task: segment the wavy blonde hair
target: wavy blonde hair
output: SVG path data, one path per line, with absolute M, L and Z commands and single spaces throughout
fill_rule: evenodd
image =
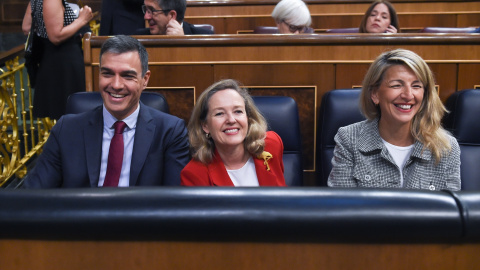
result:
M 195 105 L 187 127 L 188 129 L 189 141 L 193 159 L 201 162 L 207 164 L 212 161 L 215 149 L 215 144 L 211 136 L 208 139 L 202 127 L 207 120 L 209 101 L 212 96 L 216 93 L 223 90 L 230 89 L 235 90 L 243 99 L 245 104 L 245 108 L 248 120 L 248 129 L 244 143 L 245 150 L 255 156 L 261 154 L 264 150 L 267 127 L 267 122 L 254 103 L 246 88 L 241 88 L 237 81 L 230 79 L 226 79 L 215 83 L 206 89 L 199 97 Z
M 436 91 L 434 77 L 430 69 L 424 60 L 418 55 L 411 51 L 403 49 L 395 49 L 381 54 L 371 65 L 364 79 L 360 99 L 360 109 L 367 119 L 372 120 L 381 117 L 380 106 L 376 106 L 371 98 L 372 92 L 376 91 L 383 81 L 386 71 L 391 67 L 395 65 L 403 65 L 411 69 L 422 83 L 424 87 L 424 96 L 420 107 L 413 119 L 411 123 L 411 130 L 413 138 L 423 143 L 424 147 L 431 151 L 437 162 L 439 162 L 440 158 L 451 150 L 451 147 L 447 132 L 441 125 L 442 118 L 446 110 Z

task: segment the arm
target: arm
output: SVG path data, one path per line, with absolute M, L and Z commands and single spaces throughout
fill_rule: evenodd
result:
M 397 33 L 398 31 L 393 25 L 389 25 L 386 30 L 385 33 Z
M 79 15 L 77 19 L 72 23 L 70 25 L 64 26 L 64 8 L 61 0 L 43 0 L 43 18 L 45 23 L 45 27 L 47 31 L 48 38 L 53 44 L 58 45 L 74 35 L 84 26 L 88 24 L 93 17 L 92 11 L 90 7 L 86 6 L 80 9 Z
M 167 25 L 166 34 L 167 35 L 173 35 L 177 36 L 184 35 L 184 33 L 183 29 L 181 25 L 177 20 L 172 18 Z
M 60 149 L 58 139 L 63 123 L 63 116 L 55 125 L 52 129 L 47 141 L 43 147 L 43 152 L 38 158 L 37 163 L 31 172 L 26 176 L 24 183 L 24 188 L 51 188 L 60 187 L 62 183 L 62 165 Z
M 328 181 L 328 187 L 357 187 L 357 184 L 353 177 L 353 169 L 354 165 L 353 148 L 350 141 L 348 131 L 344 128 L 340 128 L 337 133 L 334 139 L 336 143 L 334 150 L 332 161 L 332 170 L 329 176 Z
M 184 186 L 211 186 L 209 179 L 208 170 L 205 166 L 199 164 L 199 162 L 193 161 L 191 161 L 181 172 L 181 185 Z
M 185 166 L 190 160 L 189 147 L 187 131 L 184 124 L 183 120 L 178 120 L 174 128 L 167 147 L 165 150 L 164 175 L 163 176 L 164 181 L 163 185 L 179 185 L 180 173 Z
M 28 35 L 30 32 L 32 21 L 31 7 L 31 3 L 29 2 L 23 19 L 22 26 L 22 30 L 24 34 L 24 35 Z
M 445 171 L 441 173 L 445 178 L 446 184 L 446 188 L 449 190 L 457 191 L 461 189 L 460 166 L 461 163 L 460 158 L 460 149 L 457 141 L 455 138 L 451 137 L 450 141 L 451 145 L 451 152 L 447 157 L 445 161 L 446 166 L 445 167 Z

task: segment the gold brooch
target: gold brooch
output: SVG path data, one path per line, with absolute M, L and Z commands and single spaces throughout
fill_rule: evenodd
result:
M 270 171 L 269 164 L 268 165 L 268 160 L 269 160 L 274 156 L 268 152 L 264 151 L 259 155 L 258 154 L 257 158 L 262 159 L 264 160 L 264 164 L 267 168 L 267 171 Z

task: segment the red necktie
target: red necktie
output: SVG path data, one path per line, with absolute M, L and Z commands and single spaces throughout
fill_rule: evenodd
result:
M 118 186 L 122 166 L 124 150 L 123 132 L 126 126 L 126 123 L 122 121 L 117 121 L 114 125 L 114 135 L 111 141 L 110 146 L 108 158 L 107 169 L 103 186 L 105 187 L 109 186 L 114 187 Z

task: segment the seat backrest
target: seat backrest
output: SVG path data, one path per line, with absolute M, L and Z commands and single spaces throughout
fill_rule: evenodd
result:
M 294 99 L 290 97 L 280 96 L 254 96 L 253 99 L 256 105 L 268 122 L 268 129 L 276 132 L 282 139 L 284 146 L 284 153 L 283 158 L 285 179 L 287 186 L 303 186 L 302 146 L 301 138 L 299 118 L 297 105 Z
M 357 89 L 338 89 L 330 91 L 324 94 L 320 108 L 319 117 L 317 123 L 317 139 L 316 162 L 316 177 L 317 185 L 322 186 L 327 186 L 328 177 L 332 168 L 331 162 L 335 145 L 334 138 L 339 128 L 345 126 L 364 120 L 366 118 L 361 114 L 359 106 L 359 100 L 361 89 Z
M 275 26 L 257 26 L 256 28 L 255 26 L 253 33 L 256 34 L 278 34 L 278 28 Z
M 328 29 L 324 32 L 329 33 L 357 33 L 359 32 L 359 28 L 357 27 L 353 28 L 340 28 Z
M 69 96 L 67 100 L 66 110 L 66 114 L 75 114 L 88 111 L 93 109 L 103 104 L 103 101 L 100 92 L 78 92 Z M 166 113 L 169 113 L 169 109 L 168 104 L 164 96 L 160 93 L 148 92 L 143 91 L 140 97 L 140 101 L 144 104 L 151 107 Z
M 468 33 L 473 31 L 477 28 L 473 27 L 426 27 L 422 30 L 420 31 L 423 33 Z
M 215 33 L 215 30 L 213 25 L 207 24 L 194 24 L 194 27 L 199 28 L 206 30 L 213 31 L 211 32 Z
M 456 138 L 460 146 L 461 152 L 461 190 L 480 190 L 480 167 L 478 163 L 480 160 L 480 122 L 477 117 L 480 115 L 480 90 L 476 89 L 469 89 L 456 92 L 449 97 L 445 105 L 447 109 L 450 113 L 446 114 L 443 120 L 444 127 Z
M 278 28 L 275 26 L 258 26 L 254 28 L 253 34 L 278 34 Z M 315 33 L 315 31 L 313 28 L 309 27 L 307 27 L 304 32 L 305 33 Z

